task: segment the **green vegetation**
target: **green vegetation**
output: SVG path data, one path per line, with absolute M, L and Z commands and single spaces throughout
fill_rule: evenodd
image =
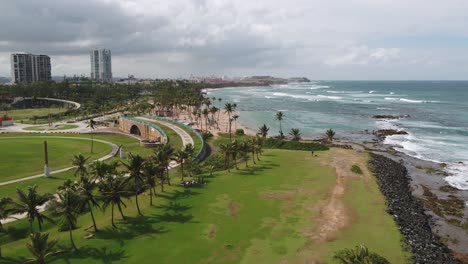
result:
M 353 166 L 352 164 L 351 170 L 352 172 L 358 174 L 362 175 L 363 173 L 360 167 L 358 166 L 360 165 L 355 164 Z
M 344 249 L 337 252 L 334 257 L 339 263 L 344 264 L 363 264 L 367 263 L 372 264 L 391 264 L 388 260 L 381 256 L 375 253 L 369 251 L 368 248 L 362 245 L 356 247 L 353 249 Z
M 46 130 L 50 131 L 65 130 L 74 129 L 79 127 L 77 125 L 69 124 L 61 124 L 59 125 L 53 125 L 52 127 L 46 126 L 34 126 L 23 128 L 23 130 L 30 131 L 42 131 Z
M 53 170 L 69 167 L 74 154 L 81 153 L 86 156 L 90 156 L 92 160 L 102 157 L 110 153 L 112 149 L 109 145 L 99 142 L 95 142 L 95 149 L 93 154 L 90 153 L 90 141 L 86 140 L 55 138 L 37 138 L 33 137 L 17 138 L 9 138 L 2 136 L 0 139 L 0 161 L 0 181 L 6 181 L 23 177 L 30 176 L 42 173 L 44 168 L 44 140 L 48 141 L 49 167 Z
M 282 139 L 271 138 L 267 138 L 264 142 L 264 148 L 279 149 L 299 150 L 314 151 L 319 151 L 328 150 L 329 148 L 325 145 L 319 143 L 313 142 L 290 141 L 280 140 Z
M 34 108 L 30 109 L 23 109 L 11 110 L 7 111 L 8 115 L 8 116 L 13 117 L 16 122 L 23 119 L 33 119 L 34 116 L 39 117 L 44 116 L 48 116 L 50 112 L 50 114 L 56 114 L 65 112 L 68 109 L 64 108 Z
M 160 127 L 160 128 L 164 130 L 169 139 L 169 143 L 173 148 L 178 150 L 183 148 L 183 143 L 182 139 L 179 134 L 172 129 L 167 126 L 163 125 L 162 123 L 156 122 L 151 122 L 153 123 Z

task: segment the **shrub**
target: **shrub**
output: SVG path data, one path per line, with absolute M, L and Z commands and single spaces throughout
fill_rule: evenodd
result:
M 236 129 L 235 133 L 237 136 L 241 136 L 245 135 L 245 133 L 243 129 L 239 128 L 240 129 Z
M 204 132 L 202 133 L 201 134 L 201 135 L 203 139 L 204 140 L 206 141 L 207 140 L 212 137 L 213 137 L 213 134 L 210 132 Z
M 330 149 L 326 146 L 316 142 L 309 142 L 291 141 L 287 141 L 276 138 L 267 138 L 264 142 L 264 148 L 277 149 L 299 150 L 310 151 L 320 151 L 327 150 Z
M 354 173 L 359 174 L 363 174 L 363 173 L 360 167 L 356 164 L 354 164 L 353 166 L 352 164 L 351 171 Z

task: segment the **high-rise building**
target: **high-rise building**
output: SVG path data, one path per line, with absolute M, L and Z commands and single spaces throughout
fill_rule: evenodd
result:
M 111 55 L 111 51 L 107 49 L 95 49 L 90 52 L 91 74 L 91 79 L 93 80 L 107 82 L 112 82 L 112 70 Z
M 39 55 L 20 53 L 16 53 L 11 55 L 11 78 L 13 83 L 26 83 L 26 84 L 35 82 L 40 81 L 51 81 L 51 66 L 50 57 L 46 55 Z

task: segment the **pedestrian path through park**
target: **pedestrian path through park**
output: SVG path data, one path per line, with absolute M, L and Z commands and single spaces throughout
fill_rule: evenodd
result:
M 75 137 L 57 136 L 31 136 L 29 137 L 1 137 L 0 140 L 16 139 L 31 138 L 40 138 L 49 139 L 51 138 L 60 139 L 87 140 L 89 141 L 92 139 L 86 138 Z M 94 139 L 94 141 L 106 144 L 111 146 L 112 150 L 109 154 L 98 159 L 92 162 L 99 161 L 105 161 L 110 159 L 115 156 L 119 149 L 117 145 L 111 142 L 103 140 L 98 139 Z M 0 182 L 0 186 L 2 186 L 34 179 L 44 177 L 44 173 L 41 174 L 25 177 L 18 179 L 2 182 Z M 75 167 L 76 166 L 71 166 L 63 169 L 55 170 L 50 172 L 51 175 L 67 171 Z

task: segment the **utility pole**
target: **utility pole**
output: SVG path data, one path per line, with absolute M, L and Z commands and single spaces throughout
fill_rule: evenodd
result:
M 48 164 L 48 148 L 47 141 L 44 141 L 44 153 L 45 157 L 44 174 L 47 177 L 51 176 L 50 175 L 50 170 Z

